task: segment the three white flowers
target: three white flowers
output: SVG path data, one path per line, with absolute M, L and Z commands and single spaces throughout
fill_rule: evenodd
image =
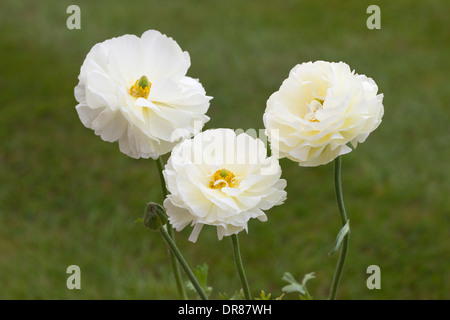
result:
M 76 109 L 82 123 L 106 141 L 119 143 L 120 151 L 134 158 L 157 158 L 171 151 L 170 157 L 163 173 L 169 194 L 164 202 L 169 221 L 179 232 L 191 223 L 194 227 L 189 239 L 195 243 L 204 224 L 216 226 L 219 239 L 247 229 L 249 220 L 253 218 L 266 221 L 267 217 L 264 211 L 283 203 L 286 198 L 286 180 L 282 179 L 278 157 L 286 157 L 304 166 L 316 166 L 328 163 L 337 157 L 352 151 L 349 146 L 364 142 L 370 133 L 377 128 L 383 115 L 382 94 L 378 94 L 378 87 L 372 79 L 352 72 L 347 64 L 320 61 L 300 64 L 294 67 L 278 91 L 269 97 L 263 119 L 274 156 L 268 157 L 266 148 L 263 142 L 244 133 L 238 135 L 230 129 L 201 130 L 209 118 L 206 114 L 210 100 L 199 80 L 186 76 L 190 63 L 190 57 L 174 40 L 153 29 L 139 37 L 127 35 L 107 40 L 94 46 L 88 54 L 80 70 L 79 83 L 75 89 Z

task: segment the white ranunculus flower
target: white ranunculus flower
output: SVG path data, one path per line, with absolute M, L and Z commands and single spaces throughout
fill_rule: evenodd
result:
M 235 234 L 247 228 L 248 221 L 253 217 L 265 222 L 267 218 L 263 211 L 280 204 L 286 199 L 286 180 L 280 178 L 282 172 L 276 157 L 267 157 L 264 142 L 245 133 L 237 135 L 232 129 L 216 129 L 205 131 L 188 140 L 184 140 L 174 148 L 163 172 L 167 187 L 170 192 L 164 203 L 170 223 L 179 231 L 183 229 L 189 224 L 195 226 L 188 240 L 195 242 L 203 225 L 209 225 L 216 226 L 219 240 L 224 236 Z
M 206 115 L 211 97 L 206 96 L 204 88 L 198 80 L 185 76 L 190 65 L 190 58 L 188 52 L 182 51 L 177 42 L 155 30 L 149 30 L 140 37 L 129 35 L 113 38 L 97 44 L 90 50 L 80 70 L 79 83 L 75 89 L 75 97 L 79 104 L 76 107 L 80 119 L 85 126 L 91 129 L 104 140 L 110 142 L 118 141 L 120 151 L 134 158 L 156 158 L 170 151 L 180 138 L 188 138 L 199 132 L 209 119 Z
M 381 121 L 384 111 L 382 103 L 383 95 L 378 93 L 378 87 L 372 79 L 352 72 L 347 64 L 342 62 L 337 63 L 318 61 L 299 64 L 291 70 L 289 76 L 282 84 L 279 90 L 271 95 L 267 102 L 267 106 L 264 116 L 264 122 L 273 152 L 297 162 L 302 166 L 316 166 L 328 163 L 340 155 L 348 153 L 352 150 L 347 144 L 351 144 L 355 148 L 357 144 L 364 142 L 370 133 L 377 128 Z

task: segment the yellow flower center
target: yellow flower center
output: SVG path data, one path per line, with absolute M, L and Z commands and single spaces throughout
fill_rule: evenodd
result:
M 136 81 L 134 85 L 130 87 L 129 92 L 130 95 L 137 98 L 141 97 L 146 99 L 148 97 L 152 83 L 148 81 L 148 79 L 145 75 L 136 80 Z
M 220 189 L 224 187 L 233 187 L 237 184 L 237 180 L 234 174 L 230 171 L 226 169 L 218 169 L 214 174 L 211 179 L 209 187 L 215 189 Z
M 319 122 L 319 121 L 316 117 L 316 111 L 318 110 L 322 110 L 323 108 L 323 106 L 324 100 L 318 99 L 314 99 L 309 103 L 307 103 L 306 108 L 306 114 L 304 118 L 304 119 L 309 121 L 312 122 Z

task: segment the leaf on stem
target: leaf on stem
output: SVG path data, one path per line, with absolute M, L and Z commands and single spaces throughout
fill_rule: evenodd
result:
M 337 236 L 336 241 L 334 247 L 328 254 L 330 257 L 334 255 L 338 250 L 345 236 L 349 233 L 350 229 L 349 224 L 349 220 L 347 220 L 346 224 L 343 226 Z

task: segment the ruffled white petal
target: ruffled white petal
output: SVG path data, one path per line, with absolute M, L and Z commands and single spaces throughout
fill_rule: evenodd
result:
M 328 163 L 338 156 L 352 151 L 346 144 L 350 144 L 355 148 L 358 143 L 364 142 L 370 133 L 377 128 L 381 121 L 384 111 L 382 103 L 383 95 L 378 93 L 378 88 L 373 80 L 363 75 L 358 75 L 351 71 L 349 66 L 343 62 L 335 63 L 316 61 L 297 65 L 291 70 L 288 78 L 284 80 L 279 90 L 270 96 L 263 119 L 273 152 L 280 157 L 286 157 L 304 166 L 316 166 Z
M 217 226 L 218 239 L 247 229 L 247 224 L 250 219 L 256 218 L 262 221 L 266 221 L 268 216 L 261 210 L 267 210 L 276 205 L 282 204 L 286 197 L 286 180 L 280 179 L 281 169 L 276 158 L 266 158 L 266 149 L 261 140 L 253 138 L 246 134 L 236 135 L 231 129 L 214 129 L 197 134 L 193 139 L 183 141 L 174 148 L 163 173 L 170 195 L 164 203 L 170 221 L 179 231 L 191 223 L 194 228 L 189 240 L 195 242 L 203 225 Z M 210 183 L 215 172 L 224 168 L 235 174 L 235 185 L 218 188 L 211 188 Z M 273 170 L 265 170 L 268 162 L 273 162 Z
M 155 81 L 161 78 L 169 78 L 180 79 L 186 75 L 186 73 L 190 66 L 190 58 L 188 52 L 184 52 L 172 38 L 166 36 L 155 30 L 148 30 L 142 36 L 142 52 L 145 57 L 143 68 L 148 72 L 150 81 Z
M 206 115 L 211 97 L 206 96 L 204 89 L 199 81 L 186 76 L 190 63 L 189 53 L 183 51 L 174 40 L 154 30 L 146 31 L 141 37 L 127 35 L 110 39 L 95 45 L 88 54 L 80 70 L 79 82 L 74 91 L 75 97 L 78 102 L 77 111 L 81 121 L 87 127 L 91 129 L 104 140 L 111 142 L 118 141 L 120 151 L 134 158 L 156 158 L 172 150 L 173 146 L 181 139 L 190 137 L 199 132 L 203 126 L 209 119 Z M 130 96 L 129 88 L 143 75 L 147 76 L 151 84 L 148 98 Z

